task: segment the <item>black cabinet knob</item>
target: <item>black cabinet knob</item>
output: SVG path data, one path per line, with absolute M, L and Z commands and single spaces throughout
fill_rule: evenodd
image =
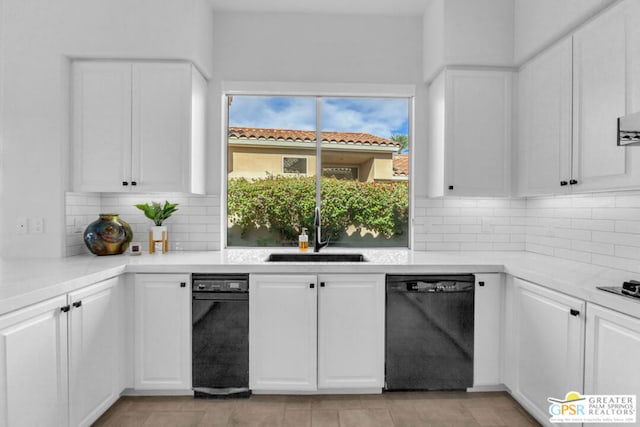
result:
M 450 190 L 453 190 L 455 188 L 453 187 L 455 186 L 452 185 L 448 186 L 449 191 Z
M 569 182 L 570 185 L 573 185 L 578 184 L 578 181 L 574 179 L 571 179 Z
M 136 181 L 132 181 L 131 184 L 132 186 L 136 186 L 137 184 L 137 182 Z
M 320 282 L 320 287 L 325 287 L 325 282 Z
M 186 282 L 180 282 L 180 287 L 182 288 L 186 287 Z
M 313 289 L 314 287 L 315 289 L 315 284 L 314 283 L 310 283 L 309 286 L 309 287 Z
M 130 184 L 126 181 L 123 181 L 122 184 L 123 186 L 127 186 Z
M 566 181 L 561 181 L 560 184 L 560 186 L 567 186 L 568 184 L 568 182 Z
M 71 307 L 69 306 L 71 305 L 65 305 L 67 306 L 63 306 L 59 309 L 64 313 L 70 312 L 69 311 Z
M 73 307 L 78 308 L 82 306 L 82 301 L 80 300 L 81 301 L 77 301 L 73 303 Z
M 579 316 L 580 312 L 579 311 L 574 309 L 570 309 L 570 314 L 573 316 Z
M 478 285 L 481 287 L 484 287 L 485 286 L 485 282 L 484 281 L 480 281 L 479 283 L 478 281 Z

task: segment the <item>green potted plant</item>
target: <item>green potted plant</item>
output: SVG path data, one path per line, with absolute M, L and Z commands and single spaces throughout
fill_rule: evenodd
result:
M 164 206 L 157 202 L 151 202 L 151 204 L 137 204 L 134 206 L 143 211 L 145 216 L 153 221 L 154 225 L 151 228 L 152 240 L 157 241 L 163 241 L 163 232 L 167 233 L 167 227 L 162 225 L 164 221 L 170 217 L 177 209 L 178 203 L 172 204 L 165 200 Z

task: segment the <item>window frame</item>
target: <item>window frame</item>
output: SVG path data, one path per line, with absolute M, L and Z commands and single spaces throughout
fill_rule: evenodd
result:
M 221 111 L 220 142 L 220 193 L 221 202 L 220 211 L 220 248 L 227 249 L 227 216 L 228 138 L 229 121 L 228 112 L 228 96 L 243 96 L 304 97 L 315 97 L 318 105 L 323 98 L 408 98 L 408 122 L 409 152 L 414 153 L 416 85 L 408 84 L 328 83 L 252 82 L 248 81 L 223 81 L 220 86 L 221 90 L 220 107 Z M 414 160 L 415 155 L 411 155 L 409 162 L 409 208 L 408 231 L 408 245 L 406 249 L 412 249 L 414 245 L 414 213 L 415 209 Z M 316 175 L 322 176 L 320 149 L 322 144 L 317 144 L 316 151 Z M 317 105 L 316 113 L 317 117 L 316 141 L 321 141 L 321 112 Z M 320 180 L 317 180 L 316 197 L 316 203 L 319 207 L 320 189 Z M 233 249 L 258 249 L 253 247 L 246 247 L 234 246 Z M 376 249 L 372 247 L 362 249 Z
M 292 155 L 281 155 L 281 171 L 282 175 L 287 176 L 308 176 L 309 160 L 308 156 Z M 301 159 L 305 161 L 305 170 L 303 173 L 289 172 L 285 172 L 284 167 L 285 169 L 285 159 Z

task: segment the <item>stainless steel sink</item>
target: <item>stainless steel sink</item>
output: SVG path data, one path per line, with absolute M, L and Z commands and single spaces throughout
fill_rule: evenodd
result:
M 367 261 L 364 255 L 355 253 L 271 253 L 267 259 L 268 262 L 365 262 Z

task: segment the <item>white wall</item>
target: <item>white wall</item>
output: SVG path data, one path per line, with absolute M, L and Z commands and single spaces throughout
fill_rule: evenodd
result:
M 514 61 L 518 66 L 546 47 L 604 8 L 615 0 L 514 0 Z
M 64 197 L 69 181 L 69 151 L 70 147 L 69 114 L 70 102 L 69 89 L 70 57 L 191 59 L 208 75 L 212 62 L 210 44 L 212 17 L 207 0 L 2 0 L 0 29 L 2 68 L 2 97 L 0 106 L 2 130 L 2 182 L 7 183 L 2 194 L 2 255 L 61 256 L 64 252 L 65 216 Z M 44 218 L 45 235 L 28 234 L 19 236 L 14 230 L 17 217 Z
M 234 13 L 215 13 L 214 22 L 214 80 L 211 87 L 218 89 L 221 81 L 334 83 L 416 84 L 416 146 L 413 154 L 417 160 L 417 165 L 424 164 L 426 148 L 425 139 L 426 89 L 422 83 L 422 21 L 420 17 L 396 17 L 306 14 Z M 215 118 L 220 116 L 220 102 L 214 102 L 216 109 L 209 115 L 213 118 L 210 164 L 219 165 L 222 147 L 221 122 Z M 213 173 L 209 178 L 209 194 L 220 190 L 220 174 Z M 426 183 L 426 177 L 418 173 L 414 182 Z M 214 89 L 213 99 L 220 101 L 221 91 Z M 426 193 L 426 189 L 415 187 L 420 192 Z
M 425 11 L 424 22 L 424 80 L 430 82 L 443 66 L 513 66 L 513 0 L 431 0 Z

